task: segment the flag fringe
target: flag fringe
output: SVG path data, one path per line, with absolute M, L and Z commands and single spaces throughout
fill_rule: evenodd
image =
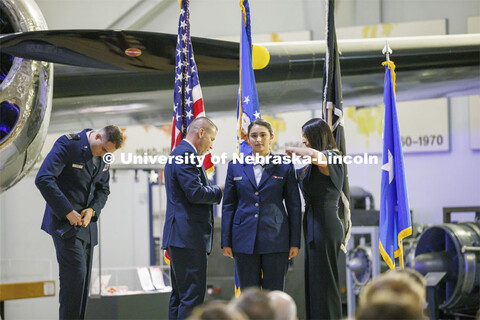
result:
M 344 253 L 347 253 L 347 248 L 348 242 L 351 236 L 351 229 L 352 225 L 351 218 L 350 204 L 348 199 L 342 189 L 341 196 L 344 206 L 344 216 L 343 218 L 346 222 L 345 228 L 346 227 L 344 240 L 340 248 Z
M 385 262 L 386 262 L 390 269 L 395 269 L 395 261 L 391 259 L 391 258 L 384 248 L 380 239 L 379 243 L 379 247 L 380 253 L 382 256 Z
M 411 235 L 412 235 L 412 227 L 408 227 L 398 233 L 398 243 L 399 247 L 398 249 L 394 251 L 394 257 L 392 261 L 392 259 L 386 251 L 383 246 L 381 240 L 379 242 L 379 249 L 382 256 L 385 262 L 386 262 L 390 269 L 395 269 L 395 258 L 401 258 L 401 262 L 400 267 L 404 268 L 403 267 L 403 247 L 402 240 L 407 237 Z
M 395 98 L 396 100 L 396 84 L 395 86 L 396 76 L 395 69 L 396 67 L 393 61 L 386 61 L 382 63 L 382 66 L 389 66 L 387 67 L 391 70 L 392 82 Z
M 214 172 L 215 172 L 215 168 L 216 167 L 213 166 L 209 167 L 207 170 L 206 168 L 206 173 L 209 174 L 210 174 Z
M 248 25 L 247 24 L 246 8 L 245 7 L 243 4 L 244 0 L 240 0 L 239 3 L 239 5 L 242 11 L 243 19 L 244 26 Z
M 398 239 L 398 243 L 399 249 L 395 250 L 394 253 L 395 258 L 399 257 L 399 256 L 403 255 L 403 245 L 402 240 L 407 237 L 411 235 L 412 235 L 412 227 L 409 227 L 399 232 L 397 237 Z

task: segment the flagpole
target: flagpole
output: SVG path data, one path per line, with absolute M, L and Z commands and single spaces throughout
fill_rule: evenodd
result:
M 388 41 L 387 39 L 385 42 L 385 46 L 382 51 L 382 55 L 383 53 L 386 57 L 386 61 L 389 62 L 390 60 L 390 54 L 392 54 L 392 52 L 393 52 L 389 46 Z
M 244 28 L 246 23 L 246 15 L 245 8 L 243 5 L 242 1 L 240 1 L 241 12 L 242 16 L 240 33 L 241 31 L 239 46 L 239 88 L 237 96 L 238 98 L 238 106 L 239 110 L 237 112 L 237 152 L 239 156 L 241 153 L 241 139 L 242 121 L 242 117 L 238 116 L 242 114 L 241 95 L 241 90 L 242 74 L 241 70 L 242 64 L 242 37 L 243 35 L 242 28 Z
M 239 85 L 237 107 L 237 146 L 239 155 L 248 155 L 251 151 L 251 147 L 242 138 L 242 126 L 250 124 L 261 116 L 258 101 L 258 96 L 252 62 L 252 44 L 251 35 L 250 12 L 250 8 L 248 0 L 240 0 L 239 5 L 241 9 L 241 23 L 239 49 Z M 241 292 L 240 285 L 236 268 L 236 264 L 234 262 L 235 297 L 239 296 Z M 248 134 L 244 130 L 243 134 Z
M 386 62 L 384 62 L 384 64 L 390 62 L 390 55 L 393 52 L 389 46 L 388 41 L 386 39 L 384 48 L 382 49 L 382 53 L 383 55 L 384 53 Z M 404 269 L 403 258 L 403 254 L 401 244 L 400 242 L 399 247 L 399 253 L 400 251 L 399 258 L 399 262 L 400 268 Z M 393 256 L 393 265 L 395 265 L 395 256 Z
M 335 88 L 335 64 L 336 60 L 335 55 L 337 54 L 336 49 L 336 39 L 334 19 L 334 0 L 326 0 L 326 54 L 325 59 L 324 78 L 324 86 L 323 115 L 333 133 L 333 117 L 334 101 L 335 97 L 331 94 Z
M 331 131 L 332 129 L 332 123 L 333 107 L 333 103 L 331 102 L 327 102 L 327 121 Z
M 381 65 L 387 66 L 388 64 L 388 67 L 391 71 L 391 78 L 394 97 L 395 95 L 395 73 L 394 71 L 395 67 L 394 63 L 390 60 L 390 55 L 393 52 L 389 45 L 387 40 L 384 47 L 382 50 L 382 54 L 384 54 L 386 58 L 386 61 Z M 403 238 L 400 238 L 402 239 L 396 241 L 398 241 L 398 249 L 399 267 L 404 270 L 403 242 Z M 395 250 L 392 259 L 393 257 L 393 267 L 391 266 L 389 267 L 394 269 L 395 264 L 395 260 L 397 252 Z
M 334 6 L 335 0 L 325 0 L 326 4 L 326 48 L 323 73 L 322 96 L 322 118 L 329 126 L 333 134 L 337 146 L 342 155 L 346 155 L 345 136 L 344 132 L 342 96 L 340 63 L 339 54 L 337 45 L 334 18 Z M 347 164 L 343 164 L 344 171 L 343 175 L 344 181 L 339 202 L 339 207 L 338 214 L 344 227 L 344 239 L 341 245 L 340 249 L 346 253 L 347 251 L 346 247 L 351 234 L 350 194 L 349 189 Z

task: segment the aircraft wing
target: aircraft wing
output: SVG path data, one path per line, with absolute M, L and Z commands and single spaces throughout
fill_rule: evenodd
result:
M 126 124 L 148 124 L 169 121 L 172 113 L 172 93 L 174 81 L 174 65 L 170 63 L 165 67 L 143 72 L 128 70 L 105 70 L 55 65 L 55 85 L 51 129 L 58 130 L 70 122 L 104 123 L 105 118 L 117 117 Z M 393 51 L 391 58 L 397 66 L 397 100 L 401 101 L 480 94 L 480 34 L 395 38 L 387 40 Z M 259 99 L 263 112 L 293 111 L 302 108 L 318 108 L 322 97 L 321 86 L 325 48 L 324 40 L 307 42 L 267 43 L 256 45 L 267 50 L 253 55 L 255 59 L 269 62 L 262 68 L 255 70 Z M 207 113 L 231 115 L 235 113 L 238 84 L 238 43 L 195 38 L 193 42 Z M 381 51 L 387 39 L 360 39 L 362 40 L 339 40 L 344 105 L 364 106 L 382 103 L 383 93 L 384 69 L 381 64 L 385 59 Z M 215 56 L 215 64 L 208 60 L 208 42 L 213 46 L 212 52 Z
M 171 120 L 172 108 L 172 93 L 174 81 L 176 35 L 138 31 L 98 30 L 47 30 L 4 35 L 0 37 L 1 52 L 28 59 L 55 62 L 53 104 L 50 131 L 63 131 L 83 123 L 94 127 L 103 125 L 107 120 L 114 121 L 120 125 L 160 123 Z M 379 39 L 339 40 L 340 58 L 344 104 L 362 106 L 382 103 L 384 68 L 380 65 L 385 59 L 381 51 L 387 39 L 393 51 L 391 58 L 396 64 L 397 78 L 396 89 L 398 101 L 403 101 L 476 94 L 480 93 L 480 34 L 431 36 Z M 254 45 L 254 64 L 260 104 L 264 112 L 288 111 L 318 107 L 322 96 L 321 85 L 325 55 L 325 41 L 320 41 L 268 43 Z M 236 109 L 238 78 L 238 43 L 218 40 L 191 37 L 208 114 L 233 115 Z

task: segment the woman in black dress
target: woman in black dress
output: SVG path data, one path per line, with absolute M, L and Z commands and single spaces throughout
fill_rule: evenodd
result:
M 297 171 L 298 179 L 305 201 L 304 229 L 305 241 L 305 282 L 307 319 L 342 319 L 342 309 L 339 285 L 337 261 L 344 235 L 343 225 L 337 214 L 339 200 L 344 180 L 343 167 L 340 161 L 334 162 L 334 158 L 340 155 L 331 131 L 327 123 L 321 119 L 311 119 L 302 126 L 302 141 L 306 148 L 299 148 L 293 147 L 287 148 L 286 153 L 290 155 L 294 154 L 305 157 L 311 163 Z

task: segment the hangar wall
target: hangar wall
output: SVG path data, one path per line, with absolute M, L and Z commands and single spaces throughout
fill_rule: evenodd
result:
M 410 207 L 413 212 L 414 223 L 431 224 L 442 223 L 442 207 L 461 206 L 469 206 L 478 205 L 480 198 L 480 151 L 470 149 L 470 141 L 468 120 L 469 114 L 468 105 L 469 101 L 468 97 L 450 98 L 450 136 L 451 142 L 450 151 L 446 152 L 424 153 L 408 153 L 404 154 L 405 173 L 406 177 Z M 360 186 L 374 195 L 376 209 L 380 206 L 380 172 L 381 164 L 377 165 L 349 165 L 349 172 L 350 186 Z

